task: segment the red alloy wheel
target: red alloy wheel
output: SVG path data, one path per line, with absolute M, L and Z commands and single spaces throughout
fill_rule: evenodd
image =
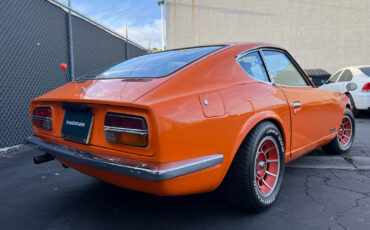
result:
M 342 120 L 337 137 L 339 141 L 339 143 L 343 146 L 341 147 L 345 147 L 349 144 L 350 144 L 352 137 L 352 128 L 353 128 L 352 124 L 352 120 L 346 115 L 345 115 Z
M 278 146 L 275 140 L 271 137 L 265 137 L 261 142 L 257 150 L 255 161 L 255 175 L 256 183 L 258 190 L 259 194 L 263 196 L 267 196 L 273 192 L 277 184 L 279 178 L 280 158 Z

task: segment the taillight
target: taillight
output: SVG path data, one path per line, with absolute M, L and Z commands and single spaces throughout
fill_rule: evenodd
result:
M 127 145 L 145 147 L 148 143 L 148 130 L 146 121 L 143 117 L 125 114 L 113 113 L 107 113 L 105 119 L 105 128 L 104 126 L 106 140 L 109 142 L 122 144 Z
M 52 129 L 52 112 L 50 107 L 37 107 L 33 110 L 32 115 L 32 122 L 34 126 L 45 129 L 50 130 Z
M 370 91 L 370 82 L 369 82 L 365 84 L 362 89 L 364 91 Z

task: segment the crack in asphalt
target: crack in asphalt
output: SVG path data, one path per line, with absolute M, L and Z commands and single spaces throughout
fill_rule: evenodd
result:
M 364 172 L 368 172 L 370 170 L 362 170 L 360 169 L 356 171 L 359 173 L 359 174 L 364 176 L 370 179 L 370 173 L 369 175 L 364 173 Z
M 306 175 L 304 179 L 304 182 L 305 190 L 304 190 L 307 197 L 311 199 L 311 201 L 319 205 L 321 209 L 322 212 L 325 212 L 326 210 L 325 206 L 321 203 L 315 199 L 315 197 L 310 194 L 309 191 L 309 185 L 308 187 L 309 182 L 309 178 L 312 177 L 316 177 L 312 175 Z
M 341 216 L 342 216 L 346 213 L 352 210 L 360 207 L 364 207 L 360 205 L 359 201 L 366 198 L 369 198 L 370 193 L 366 195 L 362 197 L 355 199 L 355 205 L 350 207 L 347 209 L 337 214 L 336 215 L 333 219 L 334 219 L 336 224 L 346 230 L 348 229 L 348 228 L 344 226 L 344 225 L 339 222 Z
M 325 186 L 331 187 L 337 189 L 355 193 L 363 195 L 360 197 L 355 199 L 354 201 L 354 205 L 352 205 L 344 210 L 340 212 L 335 212 L 334 210 L 334 215 L 329 218 L 339 227 L 345 230 L 349 229 L 341 223 L 340 224 L 340 219 L 344 214 L 349 212 L 355 209 L 361 207 L 365 207 L 360 205 L 360 201 L 363 199 L 369 198 L 370 196 L 370 192 L 366 193 L 367 192 L 361 192 L 353 190 L 346 188 L 339 187 L 328 183 L 332 178 L 320 175 L 314 169 L 310 169 L 310 171 L 314 174 L 306 175 L 305 176 L 304 180 L 305 192 L 306 196 L 310 198 L 310 200 L 320 206 L 321 210 L 321 212 L 324 212 L 329 213 L 326 211 L 328 211 L 324 204 L 317 200 L 314 195 L 310 194 L 309 190 L 310 190 L 309 184 L 310 182 L 310 178 L 314 178 L 314 177 L 318 178 L 323 179 Z M 360 170 L 356 170 L 357 174 L 363 175 L 369 178 L 370 180 L 370 176 L 365 174 Z M 330 169 L 329 171 L 337 178 L 342 179 L 339 175 L 335 173 Z M 327 228 L 330 229 L 330 227 Z
M 342 155 L 343 159 L 353 166 L 356 170 L 357 169 L 359 168 L 355 165 L 353 160 L 351 156 L 347 155 Z

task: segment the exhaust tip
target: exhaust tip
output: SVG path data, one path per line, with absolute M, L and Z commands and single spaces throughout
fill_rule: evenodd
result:
M 35 164 L 39 164 L 44 163 L 49 161 L 54 160 L 54 157 L 51 155 L 47 153 L 46 153 L 43 155 L 35 156 L 34 158 L 34 162 Z

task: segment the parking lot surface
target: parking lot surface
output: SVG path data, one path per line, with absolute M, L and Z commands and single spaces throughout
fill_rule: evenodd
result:
M 65 169 L 56 161 L 35 166 L 32 160 L 34 155 L 41 154 L 37 150 L 31 149 L 18 152 L 0 155 L 0 229 L 369 229 L 370 223 L 370 170 L 366 162 L 370 157 L 369 142 L 370 118 L 357 119 L 356 139 L 352 151 L 343 156 L 334 156 L 318 150 L 288 165 L 280 197 L 275 205 L 269 211 L 259 214 L 251 215 L 229 207 L 216 192 L 182 197 L 160 197 L 127 190 L 94 179 L 71 169 Z

